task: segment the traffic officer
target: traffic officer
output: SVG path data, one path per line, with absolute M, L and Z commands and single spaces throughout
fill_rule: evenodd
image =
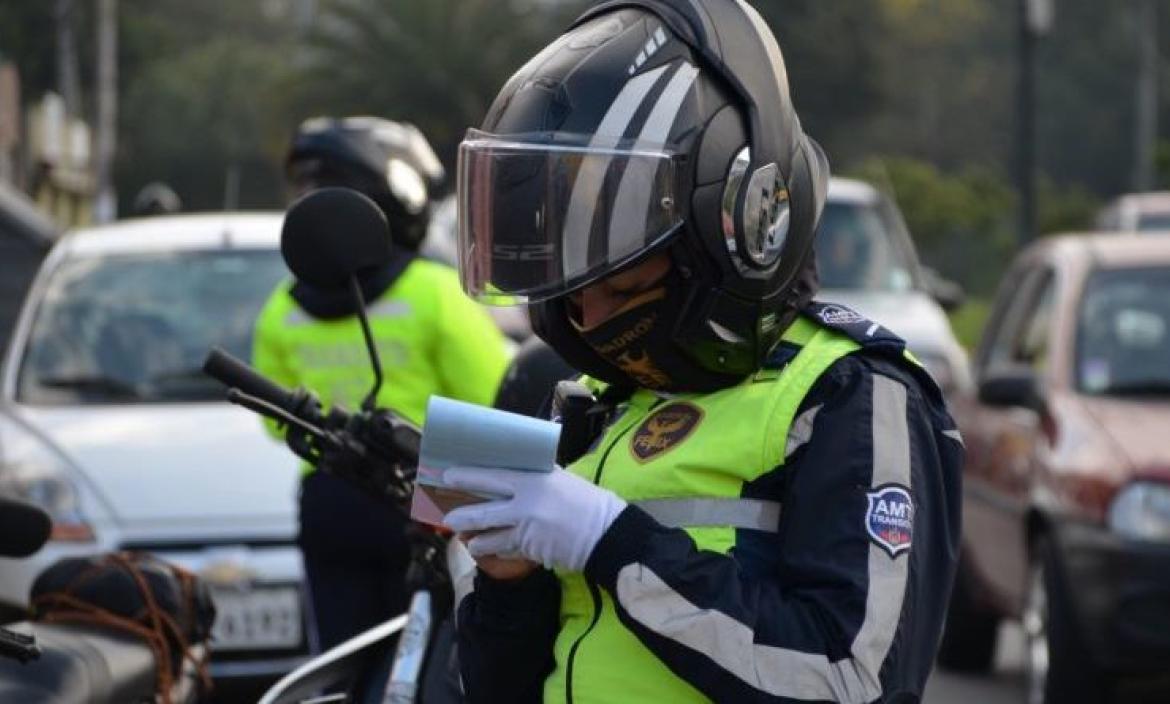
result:
M 428 396 L 435 394 L 490 405 L 507 364 L 507 343 L 484 309 L 464 296 L 453 268 L 419 258 L 415 253 L 428 227 L 431 191 L 441 181 L 443 170 L 425 139 L 415 127 L 369 116 L 340 119 L 320 118 L 304 122 L 294 137 L 287 163 L 287 176 L 297 196 L 319 187 L 342 186 L 356 189 L 374 200 L 386 215 L 395 247 L 392 262 L 360 279 L 385 377 L 376 405 L 390 408 L 421 425 Z M 330 474 L 306 468 L 301 487 L 299 543 L 303 553 L 319 647 L 326 649 L 405 610 L 407 603 L 403 580 L 409 557 L 404 520 L 375 499 Z M 324 405 L 339 404 L 356 409 L 373 384 L 373 374 L 350 294 L 316 290 L 295 280 L 279 284 L 264 307 L 255 326 L 253 362 L 259 372 L 286 386 L 303 386 L 319 395 Z
M 894 333 L 842 306 L 813 302 L 817 286 L 812 244 L 825 197 L 829 166 L 819 146 L 804 134 L 791 101 L 781 51 L 758 13 L 742 0 L 609 0 L 596 5 L 507 82 L 479 130 L 470 131 L 460 150 L 461 272 L 468 292 L 487 301 L 506 294 L 526 299 L 536 332 L 585 376 L 597 433 L 578 458 L 545 474 L 472 467 L 447 470 L 447 486 L 504 497 L 456 509 L 445 516 L 479 562 L 475 591 L 459 605 L 459 642 L 465 685 L 473 702 L 919 702 L 937 649 L 957 559 L 961 442 L 935 384 Z

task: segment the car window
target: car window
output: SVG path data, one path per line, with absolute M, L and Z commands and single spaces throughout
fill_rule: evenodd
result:
M 222 398 L 222 391 L 199 370 L 209 347 L 217 345 L 244 359 L 250 355 L 252 326 L 266 298 L 287 271 L 277 250 L 219 250 L 209 251 L 83 257 L 64 261 L 52 274 L 41 298 L 19 372 L 18 395 L 23 402 L 45 404 L 184 401 Z
M 1008 278 L 1000 297 L 1007 304 L 1001 304 L 993 316 L 994 326 L 988 330 L 990 343 L 981 359 L 981 370 L 1017 366 L 1026 366 L 1039 370 L 1046 366 L 1048 359 L 1048 338 L 1056 297 L 1055 275 L 1048 269 L 1032 269 Z
M 1170 230 L 1170 211 L 1165 212 L 1149 212 L 1141 214 L 1138 221 L 1137 229 L 1141 231 L 1166 230 Z
M 890 222 L 875 205 L 852 203 L 831 202 L 826 205 L 815 242 L 815 246 L 821 287 L 827 289 L 901 291 L 910 290 L 914 285 L 914 264 L 912 258 L 897 242 L 898 234 L 894 223 Z
M 1138 395 L 1170 395 L 1170 292 L 1170 267 L 1160 267 L 1102 270 L 1094 273 L 1088 278 L 1078 314 L 1077 385 L 1082 392 L 1093 394 Z
M 1055 302 L 1055 276 L 1050 272 L 1044 272 L 1039 284 L 1039 291 L 1025 317 L 1013 344 L 1011 361 L 1016 364 L 1029 366 L 1037 370 L 1045 368 L 1048 362 L 1049 338 Z

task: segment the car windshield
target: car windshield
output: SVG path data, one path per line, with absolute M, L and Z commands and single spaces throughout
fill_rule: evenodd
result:
M 1170 230 L 1170 211 L 1157 211 L 1144 213 L 1140 216 L 1137 227 L 1138 231 L 1153 231 Z
M 857 203 L 830 202 L 826 205 L 815 243 L 821 288 L 900 292 L 913 288 L 913 263 L 903 244 L 897 241 L 901 226 L 892 214 L 883 213 L 878 206 Z
M 1166 352 L 1170 341 L 1170 266 L 1102 270 L 1094 273 L 1087 283 L 1080 310 L 1077 370 L 1079 388 L 1086 393 L 1127 396 L 1170 396 L 1170 355 Z
M 265 300 L 286 272 L 278 250 L 225 250 L 80 257 L 66 261 L 53 272 L 41 299 L 20 370 L 18 393 L 21 401 L 37 404 L 200 401 L 223 398 L 223 390 L 199 370 L 209 348 L 216 345 L 246 359 L 250 354 L 252 326 Z

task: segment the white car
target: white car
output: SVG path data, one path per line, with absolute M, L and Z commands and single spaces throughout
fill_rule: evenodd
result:
M 945 391 L 968 388 L 971 384 L 967 354 L 955 336 L 940 301 L 957 306 L 960 294 L 956 286 L 941 280 L 938 275 L 920 265 L 914 245 L 896 205 L 872 186 L 857 180 L 833 178 L 830 182 L 825 209 L 815 244 L 821 287 L 816 300 L 841 303 L 880 323 L 905 339 L 909 348 L 923 363 Z
M 1132 193 L 1122 195 L 1109 202 L 1097 215 L 1097 228 L 1104 231 L 1117 232 L 1170 232 L 1170 191 L 1158 192 Z
M 198 371 L 208 349 L 216 344 L 243 358 L 249 357 L 252 325 L 265 299 L 286 272 L 278 249 L 281 213 L 193 215 L 141 219 L 70 233 L 57 244 L 43 265 L 25 303 L 0 375 L 0 491 L 28 499 L 47 509 L 55 520 L 51 543 L 27 560 L 0 560 L 0 602 L 23 604 L 35 575 L 59 558 L 117 550 L 145 550 L 192 570 L 211 584 L 218 611 L 212 644 L 214 677 L 263 676 L 290 671 L 308 651 L 300 555 L 295 543 L 298 460 L 264 433 L 255 415 L 224 402 L 224 390 Z

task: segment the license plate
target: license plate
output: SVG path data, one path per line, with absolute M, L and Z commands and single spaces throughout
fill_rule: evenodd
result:
M 254 650 L 297 648 L 302 642 L 302 619 L 300 593 L 295 587 L 281 588 L 259 588 L 243 591 L 218 589 L 211 592 L 218 613 L 212 631 L 212 650 L 223 651 Z

